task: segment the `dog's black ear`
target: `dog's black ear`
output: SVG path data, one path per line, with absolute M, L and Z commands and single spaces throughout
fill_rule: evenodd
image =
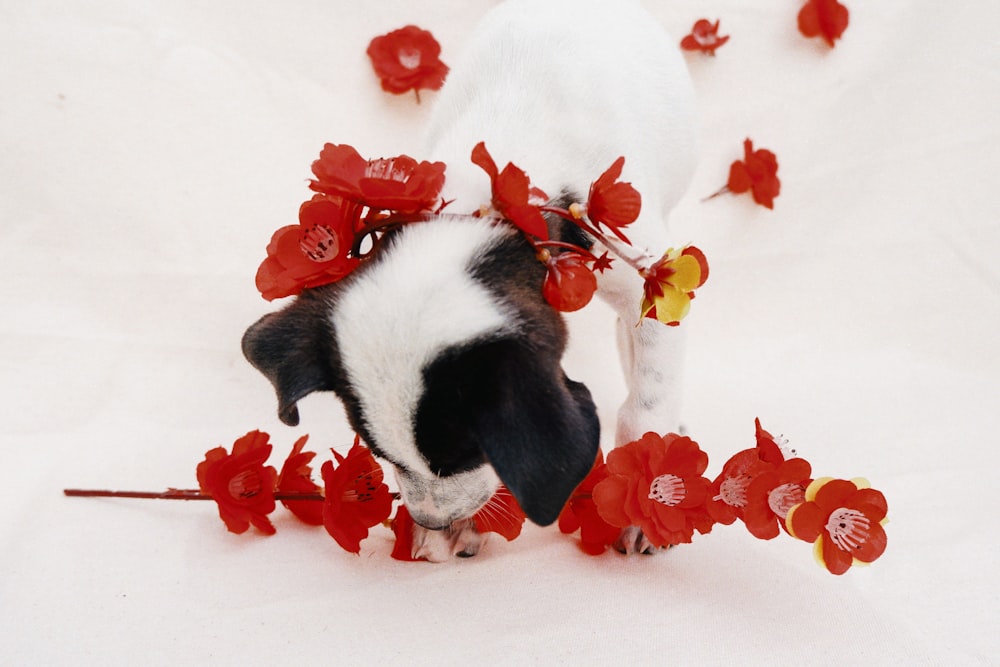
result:
M 296 405 L 298 401 L 314 391 L 335 390 L 339 384 L 339 363 L 332 323 L 329 319 L 325 301 L 306 292 L 281 311 L 266 315 L 246 330 L 242 340 L 242 349 L 249 362 L 271 381 L 277 394 L 279 419 L 293 427 L 299 423 L 299 415 Z
M 417 441 L 433 466 L 437 453 L 423 448 L 443 448 L 443 455 L 472 445 L 478 447 L 533 522 L 544 526 L 554 522 L 573 491 L 593 467 L 599 444 L 599 425 L 594 404 L 586 387 L 567 378 L 555 360 L 548 362 L 515 340 L 501 340 L 478 344 L 439 359 L 425 370 L 425 392 L 418 409 L 416 427 Z

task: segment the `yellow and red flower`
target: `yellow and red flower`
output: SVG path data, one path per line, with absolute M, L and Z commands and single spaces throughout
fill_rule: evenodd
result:
M 714 24 L 706 19 L 699 19 L 693 26 L 691 32 L 682 39 L 680 45 L 684 50 L 693 51 L 699 51 L 714 56 L 715 50 L 725 44 L 731 37 L 718 35 L 720 22 L 718 19 Z
M 702 476 L 708 464 L 708 457 L 691 438 L 674 434 L 662 436 L 649 432 L 638 440 L 613 450 L 607 456 L 607 477 L 595 485 L 593 495 L 599 514 L 607 523 L 619 527 L 638 526 L 652 545 L 660 547 L 690 542 L 694 531 L 705 534 L 710 531 L 714 522 L 705 509 L 710 481 Z
M 308 435 L 304 435 L 295 442 L 292 450 L 286 459 L 279 474 L 277 484 L 277 490 L 279 494 L 293 495 L 297 494 L 308 495 L 319 495 L 323 489 L 312 480 L 312 470 L 309 464 L 316 455 L 315 452 L 303 451 L 304 446 L 308 439 Z M 282 499 L 282 504 L 299 519 L 308 524 L 318 526 L 323 524 L 323 504 L 311 499 L 300 500 Z
M 345 458 L 332 449 L 337 463 L 336 467 L 331 461 L 324 462 L 321 471 L 325 486 L 325 500 L 323 506 L 323 523 L 327 531 L 343 549 L 356 554 L 360 552 L 360 541 L 367 537 L 370 528 L 384 522 L 391 514 L 393 498 L 383 480 L 383 470 L 367 448 L 357 439 Z
M 834 574 L 844 574 L 853 564 L 874 562 L 886 550 L 887 538 L 883 526 L 888 511 L 886 499 L 882 493 L 869 487 L 867 481 L 861 479 L 849 480 L 821 478 L 812 482 L 804 492 L 805 502 L 793 507 L 788 511 L 785 521 L 789 533 L 797 538 L 814 544 L 814 553 L 818 561 Z
M 645 271 L 641 272 L 645 280 L 643 297 L 641 305 L 641 316 L 654 319 L 666 324 L 676 326 L 689 312 L 691 300 L 694 296 L 694 290 L 704 284 L 708 277 L 709 269 L 705 255 L 693 245 L 680 249 L 669 249 L 664 255 Z
M 384 35 L 373 38 L 368 47 L 367 52 L 383 89 L 394 94 L 402 94 L 411 90 L 415 91 L 419 100 L 419 89 L 436 90 L 440 89 L 449 71 L 449 67 L 440 60 L 441 46 L 430 32 L 413 25 L 408 25 Z
M 242 534 L 252 525 L 265 534 L 271 535 L 276 532 L 267 515 L 275 509 L 274 492 L 277 474 L 273 467 L 264 465 L 272 450 L 267 433 L 255 429 L 235 441 L 231 454 L 220 446 L 207 451 L 204 460 L 198 464 L 196 472 L 201 492 L 211 495 L 217 504 L 220 516 L 230 532 Z

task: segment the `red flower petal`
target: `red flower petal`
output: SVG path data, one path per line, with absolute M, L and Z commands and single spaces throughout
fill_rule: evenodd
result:
M 304 452 L 303 449 L 309 435 L 304 435 L 295 442 L 292 450 L 283 465 L 278 478 L 277 488 L 280 493 L 318 494 L 323 489 L 311 480 L 312 470 L 309 464 L 315 456 L 315 452 Z M 282 504 L 299 519 L 308 524 L 318 526 L 323 524 L 323 503 L 315 500 L 281 500 Z
M 225 523 L 229 531 L 238 534 L 245 532 L 252 525 L 265 534 L 275 534 L 275 529 L 267 516 L 275 509 L 274 492 L 277 474 L 273 467 L 263 465 L 270 454 L 272 447 L 267 433 L 255 430 L 248 433 L 234 442 L 232 454 L 220 446 L 206 452 L 206 459 L 198 464 L 196 473 L 201 491 L 210 495 L 217 503 L 220 517 Z
M 442 86 L 449 69 L 439 58 L 441 49 L 440 45 L 430 32 L 411 25 L 404 27 L 373 39 L 368 46 L 367 53 L 380 80 L 383 90 L 396 94 L 401 94 L 411 90 L 427 89 L 436 90 Z
M 835 47 L 834 40 L 839 39 L 848 26 L 849 20 L 849 9 L 835 0 L 809 0 L 801 9 L 797 17 L 799 30 L 805 37 L 812 37 L 821 36 L 830 47 Z
M 624 163 L 624 157 L 619 157 L 591 186 L 588 198 L 587 214 L 591 221 L 606 225 L 619 238 L 628 244 L 628 240 L 619 228 L 635 221 L 641 210 L 641 195 L 630 183 L 618 182 Z
M 587 259 L 573 251 L 551 256 L 546 263 L 547 271 L 543 286 L 543 296 L 552 307 L 561 312 L 571 312 L 581 309 L 590 302 L 597 288 L 597 280 L 593 272 L 586 264 Z
M 386 520 L 392 511 L 392 498 L 383 480 L 383 471 L 368 449 L 356 442 L 345 458 L 334 452 L 338 467 L 329 461 L 324 463 L 321 470 L 325 485 L 325 499 L 323 513 L 324 525 L 328 533 L 346 550 L 353 553 L 360 553 L 360 541 L 368 536 L 368 529 Z
M 413 536 L 414 522 L 405 505 L 401 504 L 397 509 L 396 515 L 391 522 L 391 527 L 395 537 L 395 541 L 391 556 L 393 559 L 413 562 L 423 559 L 414 558 L 412 554 L 413 548 Z
M 607 477 L 608 473 L 603 460 L 603 453 L 599 450 L 594 466 L 589 474 L 574 491 L 559 517 L 558 524 L 561 532 L 567 535 L 580 529 L 580 546 L 583 551 L 591 555 L 598 555 L 606 551 L 619 537 L 622 528 L 610 524 L 599 515 L 593 495 L 593 490 L 597 484 Z
M 520 535 L 526 516 L 514 497 L 505 486 L 501 486 L 486 504 L 472 517 L 475 523 L 476 529 L 479 533 L 495 532 L 503 536 L 506 540 L 511 541 Z
M 497 212 L 523 232 L 538 239 L 548 240 L 547 224 L 537 205 L 533 204 L 533 200 L 546 198 L 545 193 L 531 186 L 530 180 L 524 171 L 511 163 L 507 164 L 502 171 L 498 171 L 496 164 L 486 148 L 484 142 L 479 142 L 473 149 L 471 156 L 472 162 L 483 169 L 491 179 L 492 205 Z

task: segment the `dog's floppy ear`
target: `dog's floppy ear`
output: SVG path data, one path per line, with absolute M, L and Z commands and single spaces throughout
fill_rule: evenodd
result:
M 246 330 L 242 340 L 242 349 L 249 362 L 271 381 L 277 394 L 279 419 L 293 427 L 300 422 L 296 402 L 313 391 L 334 390 L 339 386 L 339 362 L 332 324 L 325 301 L 306 292 L 281 311 L 266 315 Z
M 418 443 L 443 443 L 447 447 L 477 445 L 532 521 L 543 526 L 555 521 L 570 495 L 592 468 L 599 444 L 599 423 L 590 393 L 584 385 L 568 380 L 556 361 L 549 362 L 530 351 L 521 341 L 507 339 L 476 344 L 439 360 L 425 370 L 425 393 L 418 408 L 416 429 Z

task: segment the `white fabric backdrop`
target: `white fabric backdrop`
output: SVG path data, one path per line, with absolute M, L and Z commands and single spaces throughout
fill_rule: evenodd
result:
M 889 550 L 875 565 L 834 578 L 813 563 L 808 545 L 787 538 L 761 543 L 733 525 L 657 558 L 588 557 L 556 530 L 531 527 L 513 544 L 495 538 L 479 557 L 436 566 L 391 561 L 391 533 L 377 528 L 356 558 L 278 509 L 275 537 L 227 534 L 211 503 L 65 499 L 65 486 L 159 489 L 194 485 L 194 468 L 206 450 L 259 427 L 272 433 L 278 461 L 302 432 L 318 450 L 351 442 L 341 411 L 329 394 L 305 399 L 301 429 L 278 423 L 271 388 L 242 358 L 238 343 L 245 326 L 272 307 L 259 298 L 251 280 L 272 230 L 294 220 L 311 163 L 324 141 L 354 144 L 365 155 L 415 154 L 435 95 L 394 97 L 381 92 L 364 52 L 371 37 L 412 22 L 434 32 L 452 62 L 489 2 L 124 2 L 7 2 L 0 4 L 0 367 L 3 376 L 0 505 L 0 630 L 5 664 L 656 664 L 823 663 L 998 664 L 997 521 L 1000 207 L 996 196 L 1000 89 L 996 3 L 920 0 L 848 1 L 852 23 L 834 50 L 799 35 L 794 24 L 800 1 L 647 2 L 678 40 L 698 17 L 719 18 L 731 40 L 715 57 L 688 56 L 699 97 L 702 159 L 690 193 L 673 216 L 678 242 L 695 242 L 708 253 L 713 271 L 691 314 L 686 423 L 718 468 L 729 453 L 752 445 L 754 416 L 789 440 L 820 474 L 867 477 L 890 499 Z M 607 313 L 595 305 L 576 317 L 567 367 L 592 387 L 607 425 L 622 394 Z M 778 154 L 783 190 L 772 213 L 739 196 L 699 201 L 722 185 L 747 136 Z

